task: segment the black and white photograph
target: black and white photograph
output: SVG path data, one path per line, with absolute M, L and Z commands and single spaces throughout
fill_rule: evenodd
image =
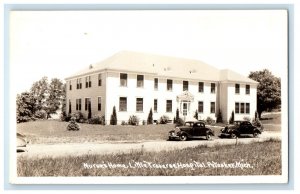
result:
M 10 123 L 10 180 L 12 184 L 84 183 L 118 183 L 122 184 L 157 183 L 287 183 L 288 175 L 288 11 L 284 9 L 254 10 L 219 10 L 111 10 L 29 11 L 15 10 L 9 12 L 9 54 L 11 106 L 12 116 Z

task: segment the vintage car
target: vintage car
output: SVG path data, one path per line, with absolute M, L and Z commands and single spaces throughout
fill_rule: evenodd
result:
M 221 129 L 219 137 L 220 135 L 221 139 L 223 137 L 229 137 L 233 138 L 240 137 L 240 135 L 253 135 L 253 137 L 258 137 L 258 135 L 262 133 L 262 129 L 260 127 L 254 126 L 251 122 L 247 121 L 235 121 L 234 124 L 230 125 L 228 125 L 224 128 Z
M 185 141 L 189 139 L 194 139 L 204 137 L 208 140 L 212 140 L 212 136 L 214 136 L 214 131 L 211 129 L 206 127 L 204 122 L 196 121 L 188 121 L 183 125 L 185 126 L 177 127 L 169 132 L 169 140 L 173 140 L 178 139 L 182 141 Z

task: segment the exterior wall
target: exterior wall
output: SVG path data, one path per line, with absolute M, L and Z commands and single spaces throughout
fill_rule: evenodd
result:
M 98 74 L 100 73 L 91 74 L 91 82 L 92 84 L 90 88 L 86 88 L 85 83 L 86 76 L 79 77 L 69 80 L 67 80 L 66 101 L 67 101 L 66 106 L 66 110 L 68 114 L 69 110 L 69 98 L 71 101 L 72 113 L 77 112 L 76 109 L 76 99 L 82 98 L 81 99 L 81 111 L 85 117 L 86 119 L 88 116 L 88 112 L 85 108 L 85 98 L 91 98 L 91 110 L 92 116 L 97 115 L 101 116 L 105 114 L 105 105 L 106 101 L 105 94 L 106 80 L 105 73 L 101 72 L 102 76 L 102 82 L 101 86 L 98 86 Z M 78 89 L 76 88 L 77 82 L 77 78 L 81 78 L 82 82 L 82 89 Z M 101 97 L 101 111 L 98 111 L 98 97 Z M 70 85 L 70 80 L 72 85 L 72 90 L 69 89 L 69 83 Z

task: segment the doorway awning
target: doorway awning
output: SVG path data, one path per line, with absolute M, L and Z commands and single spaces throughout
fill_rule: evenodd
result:
M 177 96 L 177 101 L 186 101 L 193 102 L 194 100 L 194 96 L 188 91 L 184 91 L 183 93 Z

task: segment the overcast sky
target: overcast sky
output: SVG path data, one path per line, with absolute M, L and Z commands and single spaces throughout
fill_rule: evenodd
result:
M 18 93 L 29 89 L 33 82 L 44 76 L 51 78 L 56 77 L 62 79 L 92 64 L 103 60 L 121 50 L 127 50 L 187 58 L 200 60 L 221 69 L 228 68 L 247 76 L 252 71 L 261 70 L 265 68 L 271 70 L 273 74 L 279 77 L 286 76 L 287 66 L 287 12 L 278 10 L 274 11 L 254 11 L 241 11 L 76 11 L 42 11 L 12 11 L 10 17 L 10 31 L 9 35 L 10 47 L 9 66 L 14 90 Z

